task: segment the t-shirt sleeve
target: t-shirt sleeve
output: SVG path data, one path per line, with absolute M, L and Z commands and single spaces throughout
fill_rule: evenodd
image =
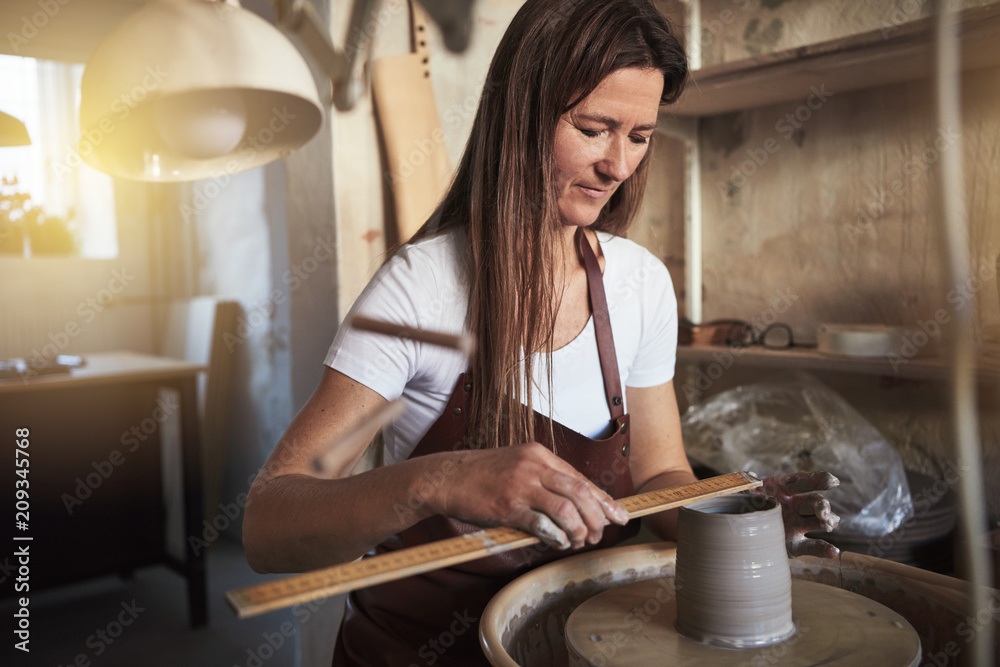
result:
M 626 385 L 630 387 L 643 388 L 661 385 L 673 379 L 675 371 L 678 321 L 677 302 L 669 272 L 660 260 L 646 251 L 647 256 L 643 258 L 642 265 L 648 268 L 641 293 L 640 338 L 638 349 L 627 378 Z
M 326 365 L 363 384 L 390 401 L 400 397 L 407 383 L 413 379 L 418 369 L 418 345 L 411 340 L 354 329 L 346 325 L 357 315 L 413 327 L 426 327 L 421 316 L 427 312 L 428 293 L 419 278 L 420 270 L 413 257 L 404 250 L 393 258 L 378 271 L 355 302 L 336 335 L 325 360 Z

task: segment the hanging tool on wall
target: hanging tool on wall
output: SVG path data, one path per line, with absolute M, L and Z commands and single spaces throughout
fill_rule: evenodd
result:
M 428 45 L 427 17 L 420 3 L 409 0 L 411 44 L 411 53 L 380 58 L 373 63 L 372 83 L 377 121 L 384 148 L 386 178 L 384 182 L 391 203 L 386 213 L 389 223 L 395 222 L 395 234 L 390 230 L 388 236 L 400 242 L 406 242 L 431 214 L 443 195 L 452 174 L 431 83 L 430 56 Z
M 271 0 L 274 6 L 278 25 L 297 35 L 317 65 L 329 78 L 332 85 L 333 102 L 339 110 L 351 110 L 367 86 L 367 66 L 373 40 L 370 26 L 379 24 L 380 12 L 384 11 L 381 0 L 354 0 L 347 30 L 348 42 L 342 51 L 332 45 L 325 22 L 308 0 Z M 441 29 L 444 42 L 448 49 L 454 52 L 462 52 L 467 48 L 471 34 L 473 1 L 465 0 L 422 0 L 428 12 Z M 422 22 L 426 33 L 426 18 L 421 11 Z M 412 15 L 414 0 L 409 0 Z

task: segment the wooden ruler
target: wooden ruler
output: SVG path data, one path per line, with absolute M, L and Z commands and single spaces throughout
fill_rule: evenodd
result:
M 226 599 L 239 618 L 246 618 L 267 612 L 449 566 L 539 543 L 539 538 L 515 529 L 502 527 L 479 531 L 474 533 L 391 552 L 259 585 L 227 592 Z M 740 472 L 710 478 L 679 487 L 657 490 L 620 499 L 619 504 L 628 512 L 631 519 L 674 508 L 697 501 L 762 486 L 762 482 L 750 473 Z

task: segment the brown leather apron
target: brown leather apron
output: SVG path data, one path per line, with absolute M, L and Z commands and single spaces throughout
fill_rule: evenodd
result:
M 637 533 L 638 521 L 624 526 L 608 525 L 599 544 L 576 550 L 561 551 L 544 545 L 535 545 L 357 591 L 349 595 L 346 613 L 337 639 L 333 667 L 353 665 L 396 667 L 450 666 L 465 667 L 488 664 L 478 643 L 478 622 L 487 603 L 505 584 L 538 565 L 590 549 L 609 547 Z M 629 467 L 629 416 L 624 413 L 622 392 L 603 281 L 597 259 L 582 233 L 576 235 L 587 273 L 589 293 L 608 405 L 612 418 L 609 438 L 593 440 L 535 411 L 535 437 L 616 499 L 635 493 Z M 445 409 L 412 453 L 411 457 L 466 448 L 468 443 L 466 404 L 475 382 L 465 373 L 459 379 Z M 377 546 L 377 554 L 482 530 L 476 526 L 439 515 L 424 520 Z M 549 439 L 549 423 L 555 438 L 555 449 Z

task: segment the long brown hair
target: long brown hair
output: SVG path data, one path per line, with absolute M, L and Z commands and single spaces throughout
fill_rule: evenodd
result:
M 414 237 L 413 241 L 453 227 L 465 228 L 468 240 L 469 311 L 467 325 L 478 343 L 469 367 L 475 382 L 469 416 L 470 448 L 496 447 L 535 439 L 531 414 L 532 354 L 551 355 L 554 320 L 559 305 L 551 268 L 559 221 L 553 162 L 554 135 L 560 117 L 590 94 L 608 74 L 627 67 L 656 68 L 664 74 L 663 105 L 679 98 L 687 73 L 686 57 L 667 20 L 646 0 L 528 0 L 514 16 L 491 63 L 467 147 L 448 193 L 434 215 Z M 633 175 L 618 188 L 591 227 L 622 236 L 639 207 L 646 180 L 647 154 Z M 550 392 L 552 371 L 547 363 Z

